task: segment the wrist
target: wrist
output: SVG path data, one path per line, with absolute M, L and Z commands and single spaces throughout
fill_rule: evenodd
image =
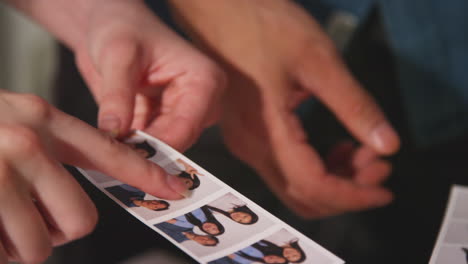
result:
M 73 50 L 80 46 L 85 42 L 93 20 L 93 16 L 98 15 L 100 11 L 107 6 L 121 2 L 142 2 L 142 0 L 75 0 L 71 1 L 63 0 L 7 0 L 5 1 L 33 19 L 35 21 L 43 26 L 58 39 Z

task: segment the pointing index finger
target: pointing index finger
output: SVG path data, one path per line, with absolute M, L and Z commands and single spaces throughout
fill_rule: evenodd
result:
M 84 123 L 55 109 L 53 121 L 49 126 L 51 135 L 54 139 L 53 149 L 57 157 L 63 162 L 72 165 L 100 171 L 117 179 L 142 190 L 155 196 L 166 199 L 180 199 L 186 194 L 187 190 L 184 183 L 174 176 L 170 176 L 161 168 L 155 164 L 143 158 L 130 148 L 107 135 Z

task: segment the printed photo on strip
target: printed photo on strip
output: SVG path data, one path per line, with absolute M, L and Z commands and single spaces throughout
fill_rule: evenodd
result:
M 455 206 L 453 212 L 453 216 L 452 214 L 453 219 L 462 220 L 468 221 L 468 193 L 465 189 L 464 191 L 461 191 L 457 192 L 457 195 L 455 199 Z
M 245 240 L 271 227 L 274 223 L 270 218 L 254 210 L 245 202 L 231 193 L 225 195 L 197 209 L 161 223 L 155 225 L 155 227 L 166 234 L 193 254 L 199 257 L 204 257 L 243 242 Z
M 169 158 L 169 154 L 165 148 L 158 147 L 157 142 L 146 139 L 136 134 L 132 134 L 124 143 L 144 158 L 149 160 L 161 166 L 170 161 Z M 87 173 L 96 183 L 100 184 L 116 180 L 109 176 L 97 171 L 88 170 Z
M 445 245 L 444 245 L 440 249 L 438 253 L 437 258 L 435 261 L 435 264 L 468 264 L 468 246 Z
M 156 163 L 160 165 L 164 163 L 164 161 L 169 159 L 170 154 L 164 147 L 159 147 L 157 142 L 146 139 L 139 135 L 134 133 L 125 140 L 125 143 L 143 157 Z
M 457 244 L 463 244 L 468 245 L 468 222 L 464 221 L 466 222 L 453 221 L 449 222 L 447 231 L 444 238 L 444 243 Z
M 255 264 L 259 263 L 280 264 L 296 263 L 313 264 L 320 264 L 335 263 L 336 259 L 330 259 L 317 250 L 316 246 L 311 245 L 306 242 L 302 241 L 285 229 L 282 229 L 272 235 L 260 240 L 255 243 L 233 253 L 213 261 L 209 262 L 209 264 Z
M 221 188 L 218 184 L 205 177 L 199 177 L 203 179 L 195 183 L 196 188 L 192 190 L 192 195 L 188 198 L 172 201 L 167 201 L 146 193 L 130 185 L 120 183 L 120 184 L 104 188 L 108 193 L 119 201 L 127 208 L 134 212 L 145 220 L 150 220 L 158 218 L 181 209 L 198 201 L 220 190 Z M 187 183 L 188 185 L 193 183 Z

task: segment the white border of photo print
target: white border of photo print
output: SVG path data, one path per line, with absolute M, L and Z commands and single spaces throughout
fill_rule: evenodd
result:
M 275 225 L 273 221 L 261 211 L 251 208 L 250 204 L 245 202 L 231 193 L 227 193 L 221 197 L 207 204 L 188 213 L 155 225 L 156 228 L 166 233 L 169 237 L 184 240 L 181 244 L 188 250 L 197 256 L 202 258 L 214 253 L 221 251 L 240 243 L 258 233 L 263 232 Z M 173 230 L 186 230 L 186 232 L 193 232 L 194 235 L 204 236 L 209 239 L 214 239 L 215 246 L 205 246 L 187 238 L 179 232 Z M 209 229 L 204 230 L 205 226 Z
M 443 222 L 442 226 L 439 233 L 438 238 L 429 264 L 444 264 L 448 263 L 452 264 L 464 263 L 468 263 L 468 187 L 458 185 L 454 185 L 451 190 L 449 200 Z
M 176 201 L 166 201 L 170 204 L 168 209 L 157 210 L 163 205 L 154 202 L 155 205 L 147 204 L 147 207 L 140 206 L 145 199 L 150 204 L 152 200 L 161 200 L 156 197 L 144 193 L 134 188 L 101 173 L 79 169 L 93 184 L 139 220 L 172 242 L 183 251 L 200 263 L 206 263 L 240 250 L 266 237 L 275 239 L 275 235 L 281 237 L 279 243 L 284 243 L 297 238 L 306 251 L 309 259 L 303 263 L 326 264 L 343 264 L 342 260 L 274 216 L 200 167 L 196 164 L 164 143 L 140 131 L 136 131 L 130 140 L 134 142 L 146 141 L 160 153 L 165 154 L 158 157 L 148 159 L 165 169 L 168 174 L 175 175 L 190 171 L 192 175 L 196 174 L 199 180 L 190 197 Z M 196 223 L 190 231 L 189 237 L 208 235 L 199 226 L 208 232 L 217 232 L 212 227 L 204 227 L 196 221 L 202 219 L 204 214 L 200 212 L 199 208 L 209 209 L 213 218 L 222 225 L 224 232 L 215 236 L 218 241 L 217 245 L 209 248 L 192 241 L 179 243 L 164 232 L 158 229 L 155 225 L 167 222 L 173 222 L 174 218 L 184 216 L 190 213 L 191 224 Z M 249 222 L 249 218 L 242 214 L 232 215 L 234 208 L 245 206 L 258 217 L 253 224 L 241 224 L 235 221 Z M 124 192 L 130 190 L 130 195 Z M 190 228 L 190 224 L 185 227 Z
M 267 263 L 290 263 L 313 264 L 331 264 L 336 263 L 335 257 L 324 253 L 321 249 L 317 248 L 315 244 L 308 243 L 307 239 L 300 239 L 295 235 L 285 229 L 281 229 L 276 232 L 238 250 L 215 260 L 208 262 L 210 264 L 224 264 Z M 269 258 L 271 262 L 267 262 L 264 258 Z

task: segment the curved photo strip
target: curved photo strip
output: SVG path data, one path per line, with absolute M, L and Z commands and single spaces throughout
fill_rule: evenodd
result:
M 94 171 L 79 169 L 88 180 L 131 214 L 145 224 L 173 243 L 190 256 L 200 263 L 242 263 L 299 263 L 332 264 L 344 263 L 345 262 L 299 232 L 274 216 L 200 167 L 196 164 L 164 143 L 140 131 L 136 131 L 125 143 L 144 157 L 162 167 L 167 174 L 183 179 L 191 193 L 189 197 L 176 201 L 168 201 L 145 193 L 137 188 L 118 181 L 107 175 Z
M 454 185 L 451 190 L 449 200 L 443 222 L 442 226 L 439 233 L 438 238 L 429 264 L 444 264 L 448 263 L 453 264 L 468 264 L 468 187 L 458 185 Z
M 333 263 L 332 260 L 325 256 L 312 245 L 300 239 L 285 229 L 282 229 L 271 235 L 259 240 L 252 244 L 246 247 L 215 260 L 209 262 L 209 264 L 243 264 L 266 263 L 274 263 L 278 264 L 295 263 L 311 264 L 316 263 Z

